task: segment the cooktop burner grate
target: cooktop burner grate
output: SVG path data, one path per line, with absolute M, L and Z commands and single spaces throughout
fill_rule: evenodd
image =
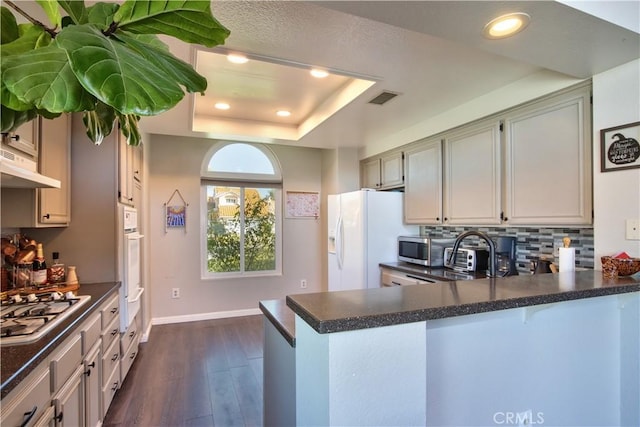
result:
M 32 302 L 27 301 L 2 303 L 2 308 L 0 314 L 0 344 L 24 344 L 36 341 L 66 318 L 76 311 L 90 300 L 90 296 L 80 296 L 75 298 L 60 300 L 56 300 L 45 298 Z

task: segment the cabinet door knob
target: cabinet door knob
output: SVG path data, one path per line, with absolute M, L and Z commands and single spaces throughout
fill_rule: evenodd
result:
M 111 389 L 114 393 L 117 390 L 118 386 L 118 382 L 114 382 L 113 387 Z
M 63 412 L 61 412 L 61 413 L 55 416 L 54 419 L 59 423 L 61 423 L 63 419 Z
M 447 222 L 448 221 L 448 217 L 444 217 L 444 221 Z
M 20 135 L 12 135 L 11 134 L 10 139 L 14 141 L 19 141 L 20 139 Z
M 135 355 L 138 353 L 134 352 L 130 355 L 130 359 L 134 360 L 133 359 L 137 356 Z
M 50 214 L 48 213 L 45 215 L 43 215 L 43 218 L 46 219 L 50 219 Z
M 111 333 L 111 336 L 115 336 L 118 332 L 118 329 L 114 329 Z
M 116 361 L 118 358 L 119 356 L 116 352 L 111 359 L 112 361 Z
M 115 308 L 112 308 L 110 312 L 112 313 L 110 314 L 115 314 L 117 311 L 118 310 L 117 307 L 113 307 Z
M 136 332 L 137 331 L 132 331 L 131 333 L 130 331 L 129 337 L 131 338 L 135 336 Z
M 37 411 L 38 407 L 36 406 L 34 406 L 32 410 L 29 412 L 25 412 L 23 415 L 23 420 L 20 426 L 20 427 L 24 427 L 29 424 L 29 423 Z

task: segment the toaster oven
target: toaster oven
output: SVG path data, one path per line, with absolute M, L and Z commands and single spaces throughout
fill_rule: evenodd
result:
M 489 252 L 487 249 L 475 248 L 459 248 L 455 260 L 450 260 L 453 249 L 451 246 L 444 249 L 444 258 L 445 266 L 454 270 L 462 272 L 471 272 L 487 270 L 489 265 Z

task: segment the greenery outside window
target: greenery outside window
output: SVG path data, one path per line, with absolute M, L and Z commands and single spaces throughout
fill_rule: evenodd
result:
M 203 221 L 203 277 L 215 278 L 281 274 L 281 186 L 282 181 L 279 164 L 271 151 L 263 146 L 244 143 L 234 143 L 226 142 L 215 145 L 204 159 L 202 173 Z

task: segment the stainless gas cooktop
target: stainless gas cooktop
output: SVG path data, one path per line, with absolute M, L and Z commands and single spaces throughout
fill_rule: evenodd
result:
M 76 296 L 69 298 L 53 299 L 49 294 L 30 301 L 24 300 L 19 302 L 11 301 L 3 301 L 0 307 L 0 344 L 24 344 L 36 341 L 85 304 L 90 300 L 90 296 Z

